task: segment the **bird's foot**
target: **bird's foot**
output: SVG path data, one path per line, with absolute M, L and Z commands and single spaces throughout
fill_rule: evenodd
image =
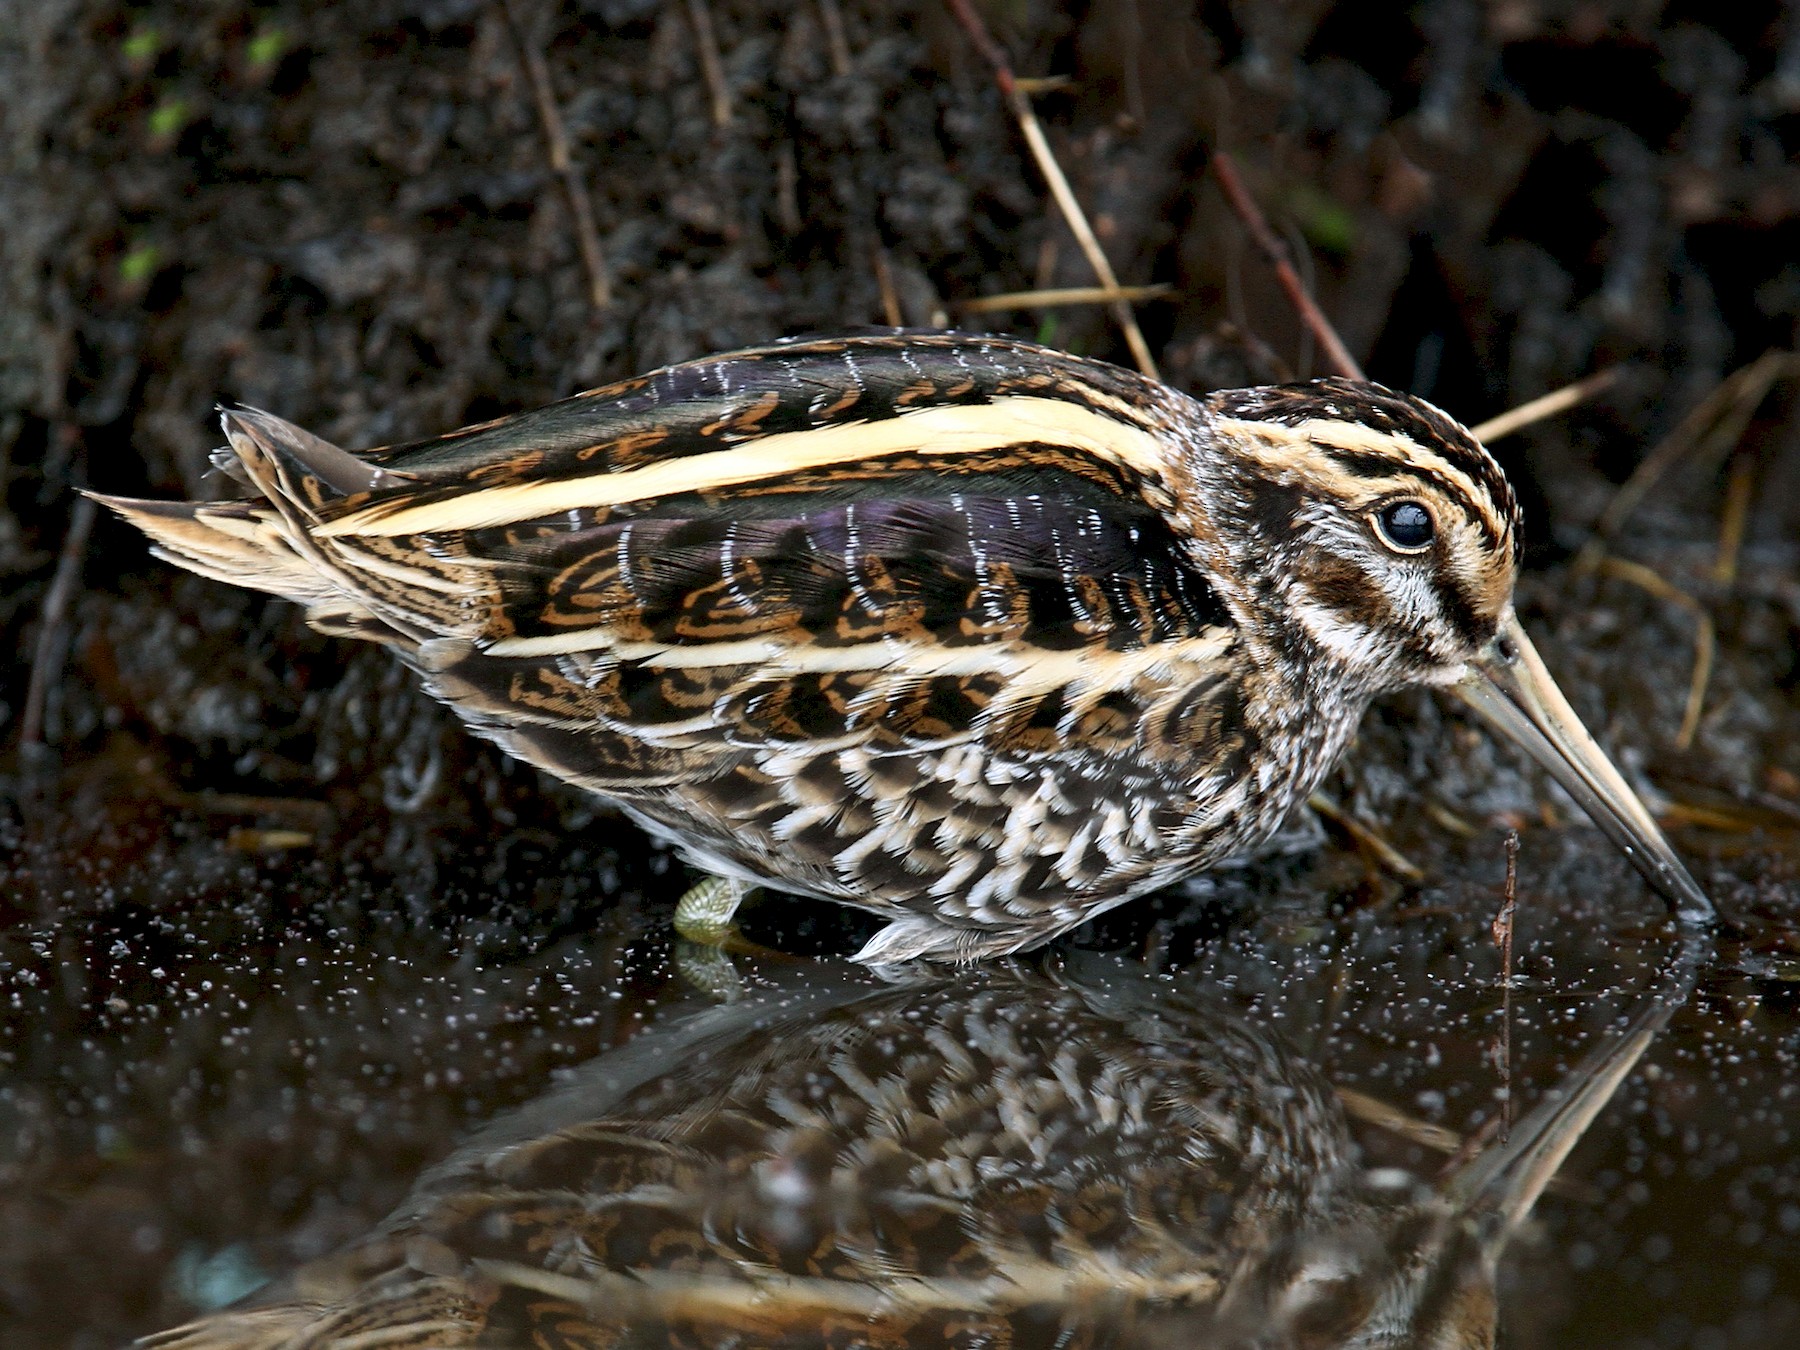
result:
M 738 879 L 713 875 L 704 878 L 689 888 L 678 901 L 673 920 L 675 932 L 687 942 L 724 951 L 739 950 L 752 946 L 743 938 L 735 921 L 736 912 L 757 888 L 749 883 Z
M 733 1002 L 744 993 L 744 981 L 732 959 L 733 954 L 749 957 L 783 959 L 781 954 L 745 938 L 734 919 L 738 910 L 759 888 L 740 879 L 710 875 L 690 887 L 679 899 L 672 924 L 678 936 L 674 954 L 676 968 L 684 981 L 699 992 L 719 1002 Z

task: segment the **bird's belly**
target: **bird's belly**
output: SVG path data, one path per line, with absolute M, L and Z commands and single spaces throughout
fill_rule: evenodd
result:
M 1090 913 L 1261 842 L 1250 777 L 1240 771 L 1177 777 L 1161 766 L 1129 759 L 1085 760 L 1075 755 L 1020 759 L 996 755 L 978 742 L 915 752 L 879 752 L 852 746 L 835 752 L 757 756 L 718 778 L 685 784 L 623 803 L 704 866 L 884 912 L 923 912 L 952 925 L 1065 927 Z
M 660 722 L 627 719 L 589 692 L 613 676 L 611 663 L 498 661 L 475 654 L 430 672 L 426 683 L 484 734 L 522 758 L 612 800 L 704 868 L 886 913 L 926 916 L 947 925 L 1043 935 L 1256 845 L 1274 830 L 1316 774 L 1271 762 L 1215 649 L 1205 661 L 1138 662 L 1131 679 L 1063 685 L 1022 699 L 1006 685 L 971 691 L 979 677 L 914 682 L 888 696 L 880 683 L 853 686 L 852 711 L 820 733 L 823 696 L 797 707 L 792 686 L 745 667 L 676 672 L 688 683 L 655 703 Z

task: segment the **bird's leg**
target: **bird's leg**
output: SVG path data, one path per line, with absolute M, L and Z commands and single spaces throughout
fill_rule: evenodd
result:
M 677 969 L 689 985 L 720 1003 L 734 1002 L 743 995 L 744 985 L 729 952 L 761 953 L 765 950 L 743 938 L 733 916 L 758 887 L 738 879 L 710 874 L 689 888 L 678 901 L 672 924 L 679 938 L 674 952 Z
M 712 875 L 704 878 L 689 888 L 678 901 L 673 920 L 675 931 L 682 938 L 694 943 L 720 949 L 730 948 L 741 942 L 734 915 L 757 887 L 735 878 Z

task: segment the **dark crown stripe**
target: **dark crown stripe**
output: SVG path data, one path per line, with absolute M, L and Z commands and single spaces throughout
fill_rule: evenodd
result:
M 1425 401 L 1374 384 L 1333 377 L 1307 383 L 1223 391 L 1210 397 L 1211 404 L 1223 415 L 1247 421 L 1264 421 L 1290 428 L 1314 420 L 1351 422 L 1382 432 L 1407 438 L 1480 486 L 1509 520 L 1516 511 L 1512 489 L 1490 454 L 1459 423 Z
M 1368 481 L 1404 476 L 1424 480 L 1435 487 L 1443 500 L 1452 504 L 1496 546 L 1500 543 L 1499 532 L 1505 529 L 1506 521 L 1497 521 L 1478 503 L 1470 500 L 1459 486 L 1437 469 L 1415 461 L 1399 464 L 1390 457 L 1314 441 L 1315 448 L 1335 466 L 1355 478 Z M 1444 456 L 1452 468 L 1455 464 Z

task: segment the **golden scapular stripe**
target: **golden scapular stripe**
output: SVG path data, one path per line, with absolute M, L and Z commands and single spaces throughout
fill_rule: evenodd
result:
M 317 536 L 422 534 L 509 525 L 578 509 L 606 507 L 679 493 L 721 489 L 773 479 L 796 472 L 899 453 L 950 457 L 1038 442 L 1071 447 L 1146 477 L 1159 477 L 1167 467 L 1167 448 L 1155 433 L 1070 401 L 1015 395 L 979 405 L 921 407 L 877 422 L 860 421 L 770 435 L 717 451 L 658 462 L 639 469 L 553 481 L 507 485 L 410 506 L 403 500 L 375 504 L 313 529 Z

